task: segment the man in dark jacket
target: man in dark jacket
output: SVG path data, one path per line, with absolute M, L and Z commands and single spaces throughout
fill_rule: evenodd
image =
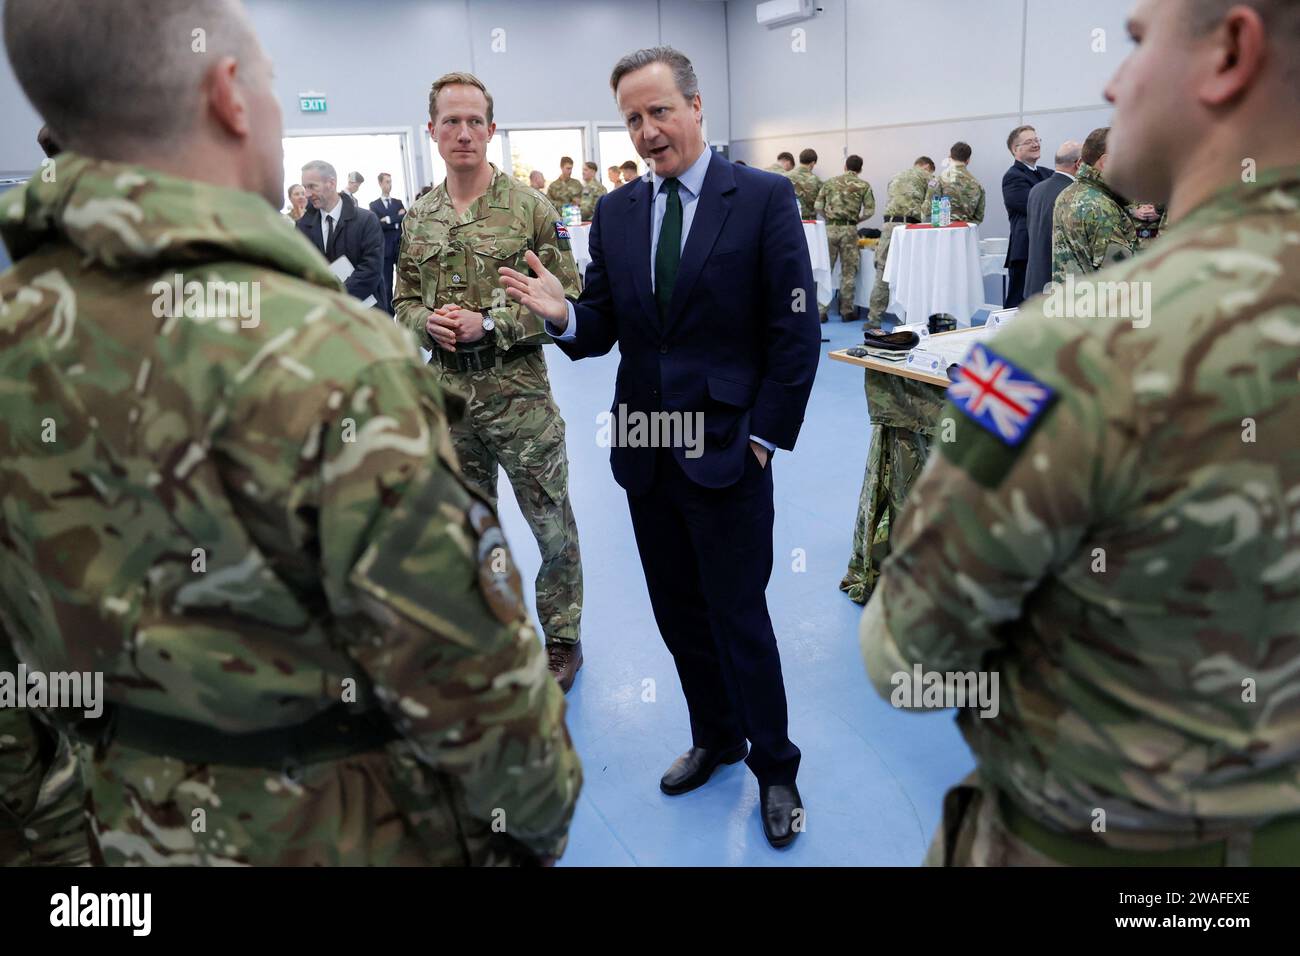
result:
M 382 276 L 385 294 L 381 304 L 386 311 L 392 312 L 393 273 L 397 260 L 400 242 L 402 220 L 406 214 L 406 210 L 401 200 L 391 197 L 392 179 L 390 173 L 380 173 L 378 179 L 382 194 L 381 198 L 375 200 L 370 203 L 370 210 L 379 220 L 382 228 L 384 241 L 384 258 Z
M 1027 203 L 1029 192 L 1035 185 L 1051 176 L 1053 172 L 1036 166 L 1041 153 L 1041 143 L 1033 126 L 1019 126 L 1008 137 L 1007 145 L 1015 160 L 1003 177 L 1002 188 L 1010 226 L 1010 234 L 1008 252 L 1004 264 L 1008 270 L 1008 288 L 1005 304 L 1007 308 L 1018 307 L 1025 297 L 1025 284 L 1029 253 L 1027 222 Z
M 348 294 L 363 301 L 373 297 L 373 305 L 382 307 L 386 300 L 381 272 L 384 258 L 384 243 L 382 230 L 378 218 L 368 210 L 361 209 L 350 195 L 338 192 L 336 170 L 332 165 L 321 160 L 313 160 L 302 168 L 302 183 L 310 199 L 309 208 L 296 225 L 332 265 L 345 256 L 353 269 L 344 280 Z
M 1055 201 L 1062 191 L 1074 181 L 1080 162 L 1082 145 L 1078 142 L 1071 140 L 1061 144 L 1056 154 L 1054 174 L 1031 189 L 1027 205 L 1027 220 L 1029 257 L 1025 285 L 1025 298 L 1041 293 L 1052 276 L 1052 226 Z

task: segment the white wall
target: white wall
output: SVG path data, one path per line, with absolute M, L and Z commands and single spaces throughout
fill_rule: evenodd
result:
M 1035 125 L 1044 143 L 1044 161 L 1049 163 L 1057 145 L 1066 138 L 1081 139 L 1110 118 L 1101 90 L 1131 47 L 1122 26 L 1134 0 L 1091 0 L 1087 5 L 1055 0 L 821 0 L 821 12 L 808 21 L 771 29 L 756 25 L 756 0 L 729 0 L 727 7 L 728 56 L 730 61 L 732 156 L 763 167 L 773 162 L 777 152 L 814 148 L 820 155 L 817 171 L 824 179 L 842 172 L 844 156 L 855 152 L 864 158 L 864 175 L 877 195 L 877 226 L 889 179 L 923 153 L 941 163 L 953 141 L 964 140 L 973 147 L 971 170 L 989 192 L 984 236 L 1005 236 L 1009 231 L 999 183 L 1012 158 L 1004 145 L 1011 129 L 1023 123 Z
M 729 113 L 724 3 L 693 0 L 386 0 L 245 0 L 261 39 L 276 67 L 275 87 L 285 115 L 285 128 L 311 130 L 400 126 L 415 130 L 416 172 L 424 175 L 428 91 L 435 77 L 451 70 L 473 70 L 493 92 L 497 125 L 619 121 L 607 80 L 615 62 L 623 53 L 662 42 L 675 45 L 693 59 L 701 84 L 710 139 L 727 142 Z M 43 158 L 33 139 L 41 121 L 27 103 L 6 62 L 0 68 L 0 172 L 27 175 Z M 307 91 L 325 92 L 329 101 L 326 114 L 301 114 L 297 94 Z

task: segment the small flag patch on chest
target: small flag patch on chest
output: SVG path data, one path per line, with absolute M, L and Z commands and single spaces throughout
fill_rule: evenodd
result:
M 980 344 L 974 344 L 948 390 L 948 396 L 955 406 L 976 424 L 1012 447 L 1020 445 L 1056 397 L 1055 391 L 1012 363 Z
M 558 241 L 568 241 L 570 237 L 567 227 L 563 222 L 557 221 L 555 225 L 556 236 Z

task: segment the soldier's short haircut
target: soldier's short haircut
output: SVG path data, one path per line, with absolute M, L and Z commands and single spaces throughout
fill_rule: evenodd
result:
M 863 159 L 859 156 L 855 154 L 847 157 L 845 164 L 845 169 L 851 172 L 860 173 L 863 167 Z
M 1020 135 L 1027 131 L 1036 131 L 1035 127 L 1028 125 L 1022 125 L 1013 129 L 1009 135 L 1007 141 L 1007 148 L 1012 151 L 1015 144 Z
M 1300 47 L 1300 5 L 1293 0 L 1185 0 L 1184 11 L 1191 36 L 1200 36 L 1216 28 L 1221 22 L 1224 16 L 1233 6 L 1242 5 L 1248 6 L 1257 11 L 1265 25 L 1268 38 L 1293 51 Z M 1300 77 L 1300 56 L 1293 55 L 1280 57 L 1283 71 L 1294 80 Z
M 656 63 L 662 63 L 670 68 L 677 88 L 684 98 L 688 101 L 692 100 L 699 92 L 698 80 L 690 60 L 679 51 L 669 46 L 655 46 L 634 51 L 620 58 L 613 69 L 610 80 L 611 89 L 616 99 L 619 84 L 626 75 Z
M 633 161 L 629 160 L 624 162 L 619 169 L 630 169 L 636 172 L 637 164 Z
M 972 154 L 972 149 L 967 143 L 960 141 L 954 143 L 950 150 L 950 158 L 959 162 L 968 162 Z
M 799 155 L 799 163 L 803 165 L 808 165 L 817 162 L 818 158 L 816 151 L 810 148 L 805 148 Z
M 927 166 L 932 171 L 937 167 L 933 159 L 926 155 L 922 155 L 915 160 L 913 166 Z
M 783 151 L 777 155 L 777 162 L 787 161 L 793 164 L 795 159 L 792 153 Z
M 1071 165 L 1080 160 L 1081 156 L 1081 146 L 1077 143 L 1062 144 L 1055 155 L 1054 160 L 1054 165 L 1058 167 L 1062 166 Z
M 1107 151 L 1107 145 L 1110 127 L 1102 127 L 1091 132 L 1085 140 L 1081 150 L 1080 157 L 1083 162 L 1094 167 L 1096 163 Z
M 591 161 L 587 161 L 583 163 L 584 167 L 593 171 L 599 171 L 599 167 L 595 162 Z
M 429 113 L 431 121 L 436 121 L 437 108 L 436 101 L 438 95 L 446 86 L 463 85 L 474 87 L 483 93 L 487 103 L 486 118 L 489 125 L 493 124 L 494 108 L 493 99 L 483 82 L 470 72 L 450 72 L 439 77 L 432 85 L 429 98 Z
M 574 166 L 574 161 L 571 157 L 567 156 L 562 156 L 560 160 L 560 164 L 563 168 L 564 165 Z
M 190 136 L 202 114 L 202 77 L 221 57 L 235 57 L 245 75 L 260 51 L 253 28 L 236 0 L 135 0 L 129 5 L 81 0 L 5 0 L 2 26 L 8 57 L 20 86 L 62 146 L 100 159 L 134 160 L 144 152 L 165 150 Z
M 317 172 L 325 179 L 333 179 L 337 181 L 337 173 L 335 167 L 326 161 L 322 160 L 312 160 L 303 165 L 301 172 L 313 171 Z

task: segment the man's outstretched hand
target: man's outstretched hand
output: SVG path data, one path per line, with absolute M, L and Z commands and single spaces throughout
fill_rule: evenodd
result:
M 499 267 L 500 281 L 509 296 L 540 317 L 561 328 L 567 325 L 568 310 L 563 286 L 560 281 L 543 266 L 539 258 L 532 250 L 525 252 L 525 261 L 536 276 L 531 277 L 508 267 Z

